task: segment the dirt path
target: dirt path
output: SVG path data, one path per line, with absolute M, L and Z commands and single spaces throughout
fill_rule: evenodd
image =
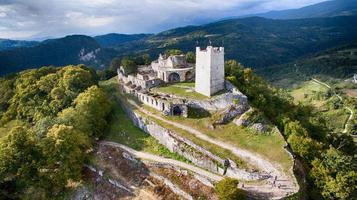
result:
M 184 130 L 194 135 L 199 138 L 208 142 L 216 145 L 222 148 L 231 151 L 235 155 L 241 158 L 247 162 L 252 164 L 259 168 L 262 171 L 264 171 L 269 174 L 271 178 L 268 181 L 272 183 L 275 182 L 275 185 L 281 185 L 284 187 L 272 187 L 271 184 L 265 184 L 258 186 L 251 186 L 251 189 L 263 192 L 270 192 L 274 197 L 278 199 L 283 197 L 288 194 L 292 194 L 297 192 L 299 188 L 293 175 L 288 176 L 284 173 L 282 168 L 278 164 L 274 164 L 264 158 L 260 156 L 255 153 L 242 149 L 235 146 L 222 141 L 216 138 L 212 138 L 201 132 L 190 127 L 174 122 L 167 120 L 160 116 L 154 114 L 144 109 L 139 106 L 133 101 L 129 100 L 129 103 L 136 107 L 139 110 L 149 116 L 157 119 L 171 125 Z
M 347 121 L 345 122 L 344 127 L 343 133 L 347 133 L 348 131 L 348 126 L 350 123 L 350 122 L 353 118 L 354 113 L 352 109 L 344 104 L 343 104 L 344 106 L 350 113 L 350 115 Z M 332 87 L 327 84 L 318 80 L 313 78 L 312 80 L 319 84 L 324 86 L 330 89 L 332 89 L 330 88 Z M 334 95 L 338 97 L 342 103 L 343 103 L 343 98 L 339 95 L 334 92 Z
M 213 173 L 212 173 L 202 169 L 177 160 L 166 158 L 159 156 L 139 151 L 137 151 L 131 148 L 124 145 L 113 142 L 108 141 L 104 141 L 100 143 L 102 144 L 109 145 L 111 146 L 120 148 L 128 152 L 134 156 L 141 159 L 149 160 L 153 161 L 172 165 L 187 169 L 205 177 L 210 179 L 214 181 L 220 181 L 223 177 Z

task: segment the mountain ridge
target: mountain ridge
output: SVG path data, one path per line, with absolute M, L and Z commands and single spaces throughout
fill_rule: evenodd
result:
M 357 0 L 332 0 L 330 1 L 325 1 L 315 4 L 295 9 L 279 10 L 275 10 L 263 13 L 254 14 L 242 16 L 238 18 L 255 16 L 274 19 L 293 19 L 312 18 L 325 17 L 348 16 L 357 15 Z
M 108 46 L 104 47 L 97 41 L 99 37 L 107 37 L 108 35 L 94 37 L 73 35 L 57 39 L 51 39 L 44 41 L 35 47 L 19 48 L 0 52 L 0 74 L 15 72 L 23 69 L 48 65 L 58 66 L 83 63 L 96 68 L 103 68 L 109 65 L 112 58 L 148 53 L 153 58 L 169 49 L 180 49 L 184 51 L 193 51 L 196 45 L 205 46 L 211 41 L 213 45 L 222 45 L 226 47 L 226 59 L 235 59 L 245 65 L 256 69 L 290 62 L 300 57 L 345 44 L 357 39 L 357 16 L 344 16 L 342 17 L 299 19 L 285 20 L 269 19 L 258 17 L 254 17 L 239 19 L 230 19 L 199 26 L 187 26 L 169 30 L 153 35 L 142 35 L 129 37 L 129 41 L 125 41 L 120 34 L 109 34 L 110 37 L 118 36 L 117 40 L 112 38 L 107 42 Z

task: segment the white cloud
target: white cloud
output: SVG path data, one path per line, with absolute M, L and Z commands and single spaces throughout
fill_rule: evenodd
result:
M 83 13 L 79 12 L 69 12 L 65 15 L 67 18 L 67 20 L 63 23 L 73 25 L 73 26 L 88 27 L 98 27 L 107 25 L 111 24 L 114 20 L 114 17 L 106 16 L 99 17 L 101 16 L 99 16 L 87 15 Z
M 112 32 L 128 33 L 147 32 L 155 32 L 178 26 L 194 24 L 211 20 L 215 20 L 233 15 L 235 16 L 272 10 L 300 7 L 306 5 L 322 1 L 324 0 L 213 0 L 63 0 L 59 1 L 55 0 L 0 0 L 0 26 L 7 27 L 8 33 L 2 32 L 1 37 L 7 36 L 13 38 L 21 36 L 26 37 L 40 37 L 53 36 L 57 37 L 69 34 L 87 34 L 91 35 Z

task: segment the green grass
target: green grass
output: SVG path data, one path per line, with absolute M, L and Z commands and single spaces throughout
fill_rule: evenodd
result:
M 306 81 L 297 88 L 291 91 L 291 95 L 292 95 L 296 103 L 301 103 L 309 105 L 313 105 L 319 113 L 326 121 L 328 127 L 332 130 L 336 132 L 343 131 L 345 123 L 349 117 L 349 113 L 343 106 L 337 109 L 333 109 L 331 105 L 333 101 L 340 101 L 335 95 L 327 99 L 324 97 L 328 90 L 328 88 L 324 86 L 313 81 Z M 342 85 L 341 81 L 332 81 L 327 84 L 334 86 Z
M 155 88 L 152 89 L 153 92 L 158 92 L 167 94 L 174 95 L 186 98 L 201 100 L 209 99 L 209 97 L 207 97 L 194 91 L 194 83 L 175 83 L 177 84 L 172 84 L 159 87 Z
M 245 128 L 239 127 L 232 122 L 225 125 L 222 125 L 213 130 L 209 129 L 209 118 L 195 119 L 186 118 L 178 117 L 167 117 L 171 120 L 194 128 L 204 133 L 213 138 L 216 138 L 228 143 L 232 144 L 240 148 L 246 149 L 253 152 L 257 153 L 265 157 L 274 162 L 281 164 L 285 170 L 289 170 L 292 164 L 292 160 L 288 154 L 283 148 L 285 143 L 283 137 L 279 133 L 275 132 L 268 134 L 257 134 L 252 131 Z
M 164 116 L 159 111 L 144 105 L 145 109 L 167 119 L 193 128 L 213 138 L 216 138 L 239 147 L 259 154 L 276 163 L 280 163 L 285 170 L 289 170 L 292 165 L 292 160 L 288 153 L 283 148 L 285 144 L 284 139 L 278 132 L 270 132 L 270 134 L 259 134 L 245 128 L 239 127 L 232 122 L 225 125 L 222 125 L 213 130 L 208 127 L 212 121 L 212 116 L 207 116 L 199 119 L 193 118 L 187 118 L 176 116 Z M 241 164 L 245 162 L 238 158 L 232 158 L 232 155 L 230 151 L 223 149 L 217 146 L 201 140 L 186 132 L 173 126 L 152 118 L 149 119 L 152 120 L 167 128 L 174 130 L 184 136 L 195 142 L 197 144 L 204 147 L 217 155 L 224 150 L 224 153 L 219 155 L 224 158 L 230 158 Z
M 177 134 L 181 136 L 190 140 L 197 145 L 203 147 L 207 150 L 220 157 L 224 159 L 229 158 L 237 163 L 240 167 L 248 169 L 253 169 L 257 170 L 255 167 L 246 163 L 238 157 L 232 154 L 231 151 L 222 148 L 218 146 L 205 141 L 198 138 L 186 131 L 166 123 L 162 121 L 155 118 L 153 118 L 149 116 L 137 109 L 128 102 L 128 99 L 132 99 L 127 95 L 119 95 L 121 96 L 121 100 L 135 112 L 139 113 L 141 116 L 152 121 L 165 128 L 173 131 Z M 140 105 L 144 108 L 149 111 L 153 113 L 159 114 L 160 112 L 156 110 L 155 109 L 145 105 Z M 220 162 L 216 164 L 220 165 Z
M 344 125 L 346 121 L 347 121 L 349 117 L 349 113 L 347 110 L 343 109 L 338 109 L 334 110 L 329 110 L 325 112 L 321 112 L 324 117 L 327 123 L 327 126 L 337 132 L 345 130 L 344 129 Z
M 300 102 L 305 103 L 311 103 L 316 106 L 319 107 L 324 103 L 324 99 L 323 101 L 324 95 L 328 90 L 328 88 L 313 81 L 308 81 L 304 83 L 303 83 L 300 87 L 291 91 L 291 95 L 293 96 L 295 102 L 298 103 Z
M 186 162 L 190 162 L 188 160 L 181 156 L 175 153 L 170 152 L 167 148 L 160 144 L 159 144 L 157 140 L 134 125 L 132 121 L 128 118 L 126 114 L 121 107 L 119 103 L 119 98 L 117 88 L 117 84 L 116 79 L 112 79 L 100 83 L 100 86 L 106 90 L 111 96 L 113 100 L 113 109 L 108 132 L 106 135 L 105 140 L 111 141 L 126 145 L 138 151 L 142 151 L 174 159 Z
M 209 129 L 210 121 L 213 121 L 208 117 L 199 119 L 178 117 L 179 116 L 167 116 L 161 115 L 161 113 L 147 106 L 144 106 L 145 109 L 153 113 L 160 115 L 165 118 L 196 129 L 204 133 L 213 138 L 216 138 L 239 147 L 259 154 L 274 162 L 281 164 L 285 171 L 290 169 L 292 165 L 292 160 L 288 154 L 283 148 L 285 144 L 284 139 L 279 133 L 275 132 L 268 134 L 258 134 L 254 133 L 250 130 L 236 126 L 233 122 L 226 125 L 220 126 L 214 130 Z M 195 143 L 205 148 L 215 154 L 223 158 L 230 158 L 242 166 L 248 168 L 254 168 L 254 166 L 250 166 L 238 157 L 234 156 L 230 151 L 202 140 L 184 130 L 183 130 L 161 121 L 147 116 L 149 119 L 154 121 L 164 127 L 174 131 L 179 134 L 189 139 Z M 146 115 L 141 112 L 140 115 Z
M 168 116 L 161 116 L 168 119 L 194 128 L 204 133 L 213 138 L 216 138 L 232 144 L 236 146 L 259 154 L 274 162 L 281 164 L 285 171 L 292 167 L 292 161 L 287 152 L 283 148 L 285 143 L 283 138 L 279 133 L 263 134 L 257 134 L 247 129 L 239 127 L 232 123 L 222 126 L 214 130 L 208 128 L 210 121 L 211 115 L 189 118 Z M 230 151 L 200 139 L 196 137 L 192 134 L 186 131 L 156 119 L 148 116 L 132 107 L 135 112 L 139 112 L 143 116 L 166 128 L 171 130 L 180 135 L 190 140 L 196 144 L 203 147 L 214 154 L 222 158 L 229 158 L 236 162 L 240 167 L 254 169 L 256 168 L 246 163 L 240 158 L 233 155 Z M 161 112 L 144 105 L 141 105 L 147 110 L 153 113 L 161 115 Z M 126 95 L 121 97 L 125 103 L 129 97 Z

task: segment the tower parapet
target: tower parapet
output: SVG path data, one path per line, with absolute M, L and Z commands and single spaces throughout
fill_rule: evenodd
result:
M 195 88 L 196 92 L 200 93 L 206 96 L 211 96 L 219 91 L 224 89 L 224 60 L 224 47 L 215 47 L 209 46 L 205 49 L 201 49 L 200 47 L 196 47 L 196 59 Z

